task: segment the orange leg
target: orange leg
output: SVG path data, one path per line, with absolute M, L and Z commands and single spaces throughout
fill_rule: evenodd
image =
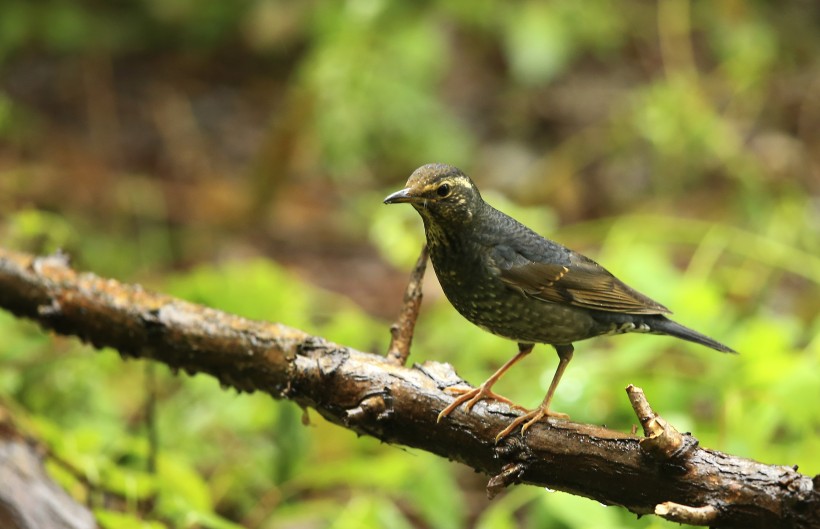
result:
M 515 419 L 510 425 L 499 433 L 496 437 L 496 442 L 507 436 L 521 426 L 522 435 L 533 424 L 546 417 L 552 416 L 557 418 L 568 419 L 568 415 L 562 413 L 549 411 L 549 407 L 554 394 L 560 380 L 568 364 L 572 358 L 574 350 L 573 346 L 571 345 L 558 345 L 554 346 L 559 356 L 559 364 L 554 375 L 545 397 L 540 406 Z
M 506 403 L 516 408 L 523 409 L 519 406 L 513 404 L 510 400 L 491 391 L 492 386 L 501 378 L 505 372 L 522 358 L 532 351 L 534 344 L 528 344 L 518 343 L 519 352 L 511 359 L 504 364 L 499 369 L 477 388 L 466 389 L 462 388 L 447 388 L 447 392 L 461 394 L 451 404 L 441 411 L 436 422 L 440 422 L 442 418 L 446 417 L 460 405 L 466 403 L 466 410 L 470 411 L 477 402 L 484 399 L 491 399 Z

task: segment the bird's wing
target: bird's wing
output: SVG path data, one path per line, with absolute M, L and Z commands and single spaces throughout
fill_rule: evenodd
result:
M 545 301 L 568 304 L 594 310 L 632 314 L 659 314 L 670 313 L 669 309 L 629 287 L 595 262 L 579 254 L 571 253 L 567 264 L 559 264 L 527 261 L 523 263 L 520 261 L 507 268 L 500 268 L 500 279 L 510 287 L 528 296 Z

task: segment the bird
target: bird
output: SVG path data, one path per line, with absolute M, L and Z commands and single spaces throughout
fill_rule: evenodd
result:
M 432 264 L 445 296 L 456 310 L 471 323 L 495 335 L 517 342 L 518 352 L 477 388 L 449 387 L 447 391 L 459 396 L 438 414 L 437 423 L 463 404 L 468 414 L 480 400 L 489 399 L 509 404 L 512 408 L 523 412 L 496 436 L 496 443 L 521 427 L 522 436 L 533 424 L 549 417 L 568 419 L 568 415 L 550 410 L 554 393 L 574 353 L 574 342 L 594 337 L 637 332 L 670 336 L 728 353 L 737 352 L 727 346 L 668 318 L 669 309 L 627 285 L 593 260 L 541 235 L 485 202 L 473 181 L 459 169 L 448 164 L 435 163 L 422 166 L 412 173 L 404 188 L 385 197 L 384 204 L 410 203 L 421 216 Z M 536 344 L 549 344 L 556 350 L 559 362 L 543 401 L 536 409 L 528 410 L 493 392 L 492 387 L 509 369 L 532 351 Z

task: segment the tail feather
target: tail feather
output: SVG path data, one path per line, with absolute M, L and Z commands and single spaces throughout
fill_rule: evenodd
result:
M 669 335 L 681 339 L 709 347 L 718 351 L 729 353 L 736 353 L 738 352 L 729 347 L 690 328 L 684 326 L 663 316 L 657 318 L 653 318 L 650 324 L 651 332 Z

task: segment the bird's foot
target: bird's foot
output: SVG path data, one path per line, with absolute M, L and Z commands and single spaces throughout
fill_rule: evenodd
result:
M 552 411 L 547 408 L 542 406 L 530 411 L 512 421 L 509 425 L 496 436 L 495 441 L 497 443 L 502 439 L 510 434 L 520 426 L 523 435 L 529 427 L 541 420 L 548 417 L 552 417 L 565 420 L 569 419 L 569 415 L 559 412 Z
M 491 391 L 491 386 L 486 386 L 483 384 L 476 388 L 471 388 L 451 387 L 445 388 L 446 392 L 459 395 L 453 402 L 440 412 L 437 418 L 437 422 L 439 422 L 462 404 L 466 403 L 465 407 L 468 412 L 481 400 L 489 399 L 508 404 L 511 408 L 526 411 L 526 409 L 514 403 L 508 399 Z

